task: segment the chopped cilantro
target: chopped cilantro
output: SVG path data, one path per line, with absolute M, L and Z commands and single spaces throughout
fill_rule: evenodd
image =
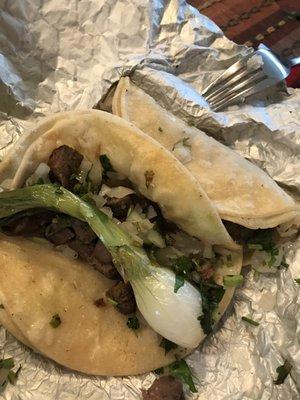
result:
M 148 170 L 144 172 L 145 180 L 145 184 L 146 188 L 150 188 L 149 187 L 153 180 L 155 174 L 154 174 L 153 170 Z
M 296 278 L 295 281 L 296 283 L 300 284 L 300 278 Z
M 263 250 L 263 246 L 262 244 L 248 243 L 247 245 L 248 249 L 253 250 Z
M 15 383 L 19 373 L 21 369 L 20 365 L 16 372 L 13 371 L 14 366 L 14 362 L 13 358 L 8 358 L 6 359 L 0 360 L 0 387 L 2 387 L 8 383 L 14 384 Z
M 162 339 L 159 346 L 163 348 L 164 348 L 165 352 L 165 354 L 166 354 L 172 350 L 178 347 L 178 345 L 169 340 L 165 338 L 162 338 Z
M 247 248 L 248 247 L 254 244 L 262 246 L 262 250 L 264 250 L 268 252 L 272 250 L 275 246 L 275 244 L 273 240 L 273 230 L 271 229 L 266 229 L 264 230 L 258 230 L 255 235 L 255 237 L 250 239 L 247 244 Z
M 6 359 L 0 360 L 0 369 L 6 369 L 10 370 L 10 369 L 14 368 L 14 362 L 13 358 L 8 358 Z
M 177 147 L 181 146 L 191 148 L 191 144 L 189 142 L 190 138 L 188 137 L 184 137 L 186 138 L 181 139 L 178 141 L 174 143 L 172 150 L 173 152 Z
M 229 287 L 234 287 L 242 284 L 244 279 L 242 275 L 225 275 L 223 278 L 223 280 L 224 286 Z
M 118 306 L 118 302 L 117 302 L 111 298 L 110 297 L 106 297 L 107 302 L 111 304 L 111 305 L 115 307 Z
M 268 265 L 269 267 L 273 267 L 276 261 L 276 257 L 279 253 L 279 249 L 278 248 L 274 248 L 270 250 L 270 254 L 271 256 L 269 262 L 268 260 Z
M 176 274 L 175 279 L 174 292 L 177 293 L 180 288 L 184 285 L 185 280 L 184 276 L 180 274 Z
M 159 368 L 153 371 L 155 373 L 159 375 L 162 375 L 164 372 L 164 368 L 162 367 Z
M 275 385 L 279 385 L 283 384 L 285 380 L 290 372 L 292 368 L 292 365 L 286 360 L 282 366 L 277 367 L 276 371 L 278 374 L 277 378 L 274 382 Z
M 205 334 L 208 334 L 212 332 L 214 323 L 215 323 L 216 311 L 218 311 L 218 305 L 222 298 L 225 292 L 224 288 L 220 285 L 213 283 L 205 283 L 207 284 L 201 283 L 203 284 L 198 285 L 200 293 L 201 293 L 203 314 L 197 318 L 198 319 Z
M 180 360 L 175 362 L 169 366 L 169 371 L 172 376 L 182 381 L 186 384 L 187 384 L 191 392 L 195 393 L 198 391 L 197 390 L 193 381 L 192 374 L 185 360 Z
M 101 154 L 99 158 L 103 169 L 103 177 L 107 177 L 107 172 L 114 172 L 114 170 L 109 159 L 106 154 Z
M 52 328 L 56 328 L 60 326 L 61 324 L 61 319 L 59 315 L 60 314 L 54 314 L 50 322 L 48 323 L 50 324 Z
M 133 330 L 138 330 L 140 327 L 139 321 L 137 317 L 135 316 L 131 317 L 129 317 L 127 321 L 127 324 L 128 328 L 132 329 Z
M 259 326 L 259 323 L 258 322 L 251 319 L 247 317 L 242 317 L 242 320 L 254 326 Z

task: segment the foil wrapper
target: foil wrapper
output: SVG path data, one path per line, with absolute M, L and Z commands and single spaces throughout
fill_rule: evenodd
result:
M 182 0 L 32 0 L 0 0 L 0 154 L 4 154 L 20 135 L 33 124 L 37 117 L 63 110 L 94 107 L 121 75 L 131 74 L 133 80 L 166 108 L 212 135 L 267 171 L 276 181 L 298 197 L 300 189 L 300 91 L 278 87 L 260 97 L 249 99 L 245 104 L 231 107 L 223 112 L 213 113 L 201 95 L 201 90 L 233 63 L 252 50 L 229 41 L 214 23 Z M 300 313 L 299 288 L 293 278 L 300 278 L 300 241 L 291 244 L 286 257 L 290 269 L 256 277 L 252 270 L 246 273 L 245 285 L 237 291 L 231 308 L 227 310 L 220 328 L 205 341 L 187 360 L 194 373 L 198 394 L 187 393 L 187 398 L 212 400 L 247 400 L 288 399 L 295 400 L 300 398 Z M 19 343 L 0 327 L 0 357 L 12 356 L 23 367 L 15 385 L 8 385 L 0 394 L 0 398 L 6 400 L 28 399 L 37 400 L 103 399 L 128 400 L 141 398 L 141 388 L 148 388 L 156 376 L 152 373 L 134 377 L 114 378 L 89 377 L 67 370 L 35 353 Z M 292 365 L 291 373 L 282 385 L 275 385 L 276 368 L 287 359 Z M 261 324 L 257 328 L 242 322 L 241 317 L 248 315 Z

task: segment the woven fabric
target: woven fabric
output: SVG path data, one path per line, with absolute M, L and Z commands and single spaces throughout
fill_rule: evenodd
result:
M 225 33 L 225 35 L 237 43 L 256 47 L 260 43 L 264 43 L 274 51 L 283 56 L 290 57 L 300 56 L 300 0 L 187 0 L 196 8 L 215 22 Z

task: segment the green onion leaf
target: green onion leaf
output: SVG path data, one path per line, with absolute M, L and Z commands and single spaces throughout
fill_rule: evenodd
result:
M 198 391 L 197 390 L 193 381 L 192 374 L 185 360 L 180 360 L 175 362 L 169 366 L 169 371 L 172 376 L 182 381 L 186 384 L 187 384 L 191 392 L 195 393 Z
M 254 326 L 259 326 L 259 323 L 255 321 L 254 320 L 247 317 L 242 317 L 242 320 Z
M 224 286 L 231 287 L 233 287 L 244 284 L 243 283 L 244 279 L 242 275 L 227 275 L 223 277 L 223 282 Z
M 283 384 L 285 380 L 290 372 L 292 368 L 292 365 L 286 360 L 282 366 L 277 367 L 276 371 L 278 374 L 277 378 L 274 382 L 275 385 L 279 385 Z
M 174 343 L 165 338 L 162 338 L 162 339 L 159 346 L 163 348 L 165 351 L 165 355 L 172 350 L 178 347 L 177 344 Z
M 59 315 L 60 314 L 55 314 L 54 316 L 53 314 L 51 321 L 48 323 L 50 324 L 52 328 L 56 328 L 60 326 L 61 324 L 61 319 Z
M 127 324 L 128 328 L 129 328 L 133 330 L 138 330 L 140 328 L 140 324 L 138 318 L 135 316 L 131 317 L 129 317 L 127 321 Z

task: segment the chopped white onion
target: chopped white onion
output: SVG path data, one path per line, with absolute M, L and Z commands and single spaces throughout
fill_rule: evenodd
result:
M 170 236 L 174 241 L 174 242 L 173 246 L 183 252 L 184 255 L 197 254 L 202 253 L 203 249 L 203 243 L 202 243 L 197 239 L 188 235 L 185 233 L 181 231 L 174 233 L 170 234 Z
M 152 229 L 148 231 L 146 235 L 146 239 L 152 243 L 157 247 L 159 248 L 163 248 L 166 246 L 164 238 L 160 235 L 160 233 L 153 229 Z
M 83 159 L 78 170 L 78 172 L 76 176 L 76 180 L 81 184 L 83 184 L 86 180 L 90 170 L 91 170 L 92 164 L 91 162 L 84 158 Z
M 299 222 L 292 220 L 294 221 L 289 221 L 285 223 L 279 225 L 276 229 L 280 237 L 291 237 L 297 234 L 298 230 L 297 225 L 298 225 L 300 221 L 297 221 Z
M 281 264 L 283 259 L 284 254 L 283 249 L 284 248 L 280 247 L 278 249 L 278 254 L 273 256 L 274 262 L 272 259 L 272 264 L 270 267 L 269 264 L 270 260 L 271 262 L 272 256 L 270 252 L 262 251 L 254 251 L 251 257 L 250 258 L 249 263 L 253 269 L 254 269 L 259 272 L 264 273 L 273 273 L 277 272 L 278 268 Z
M 153 206 L 149 206 L 149 208 L 148 208 L 146 216 L 149 220 L 156 217 L 157 215 L 157 214 Z
M 133 194 L 134 194 L 134 191 L 131 189 L 123 186 L 111 187 L 106 186 L 108 185 L 103 184 L 101 188 L 100 192 L 102 196 L 107 196 L 112 198 L 116 198 L 120 199 L 128 195 Z
M 33 174 L 27 179 L 25 185 L 28 186 L 34 185 L 40 179 L 44 180 L 43 181 L 43 183 L 48 183 L 50 182 L 48 174 L 49 174 L 50 169 L 48 165 L 44 163 L 40 163 Z

